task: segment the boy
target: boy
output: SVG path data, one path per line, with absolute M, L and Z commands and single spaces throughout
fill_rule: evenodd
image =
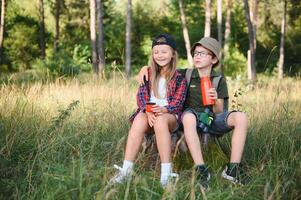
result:
M 211 80 L 219 74 L 212 70 L 219 62 L 221 47 L 216 39 L 209 37 L 205 37 L 192 46 L 191 53 L 193 57 L 194 67 L 195 68 L 192 73 L 187 95 L 184 105 L 184 112 L 182 116 L 182 123 L 183 123 L 185 139 L 196 167 L 198 179 L 201 185 L 207 187 L 210 176 L 208 169 L 203 159 L 200 141 L 198 138 L 197 127 L 199 127 L 199 119 L 200 113 L 204 112 L 205 107 L 202 103 L 202 96 L 200 88 L 200 78 L 206 76 L 210 76 Z M 209 98 L 215 100 L 215 104 L 213 106 L 209 106 L 209 109 L 215 113 L 215 117 L 209 129 L 209 133 L 212 134 L 221 135 L 230 131 L 233 130 L 233 134 L 231 140 L 231 152 L 230 161 L 223 171 L 222 173 L 222 177 L 234 183 L 244 184 L 245 180 L 245 175 L 241 169 L 240 164 L 247 135 L 247 129 L 248 123 L 246 114 L 241 112 L 231 111 L 233 112 L 224 111 L 224 102 L 228 97 L 228 93 L 226 81 L 223 77 L 219 83 L 217 89 L 211 88 L 208 93 Z

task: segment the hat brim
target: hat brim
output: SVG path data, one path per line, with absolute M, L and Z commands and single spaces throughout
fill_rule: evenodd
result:
M 219 61 L 220 59 L 220 55 L 218 55 L 212 50 L 212 46 L 208 45 L 210 44 L 204 43 L 201 41 L 197 41 L 199 42 L 194 43 L 191 49 L 191 52 L 190 50 L 192 57 L 194 52 L 194 51 L 197 46 L 202 46 L 207 49 L 211 51 Z

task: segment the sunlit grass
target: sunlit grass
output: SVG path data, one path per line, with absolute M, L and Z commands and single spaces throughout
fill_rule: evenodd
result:
M 211 189 L 203 194 L 200 188 L 194 187 L 192 176 L 192 161 L 188 154 L 180 154 L 175 158 L 174 163 L 180 178 L 175 187 L 165 190 L 160 187 L 159 180 L 159 166 L 149 169 L 145 167 L 147 155 L 140 155 L 135 169 L 135 174 L 132 181 L 123 185 L 107 186 L 107 182 L 114 173 L 113 164 L 121 164 L 127 133 L 129 128 L 128 117 L 136 107 L 135 97 L 137 88 L 135 81 L 127 81 L 122 78 L 114 76 L 110 79 L 105 81 L 98 81 L 86 79 L 59 79 L 51 81 L 24 83 L 7 82 L 0 86 L 0 183 L 0 199 L 163 199 L 295 199 L 301 198 L 301 162 L 300 158 L 301 144 L 301 103 L 300 99 L 301 87 L 301 80 L 288 78 L 281 81 L 272 78 L 260 77 L 257 83 L 252 86 L 246 84 L 241 80 L 228 80 L 230 95 L 230 107 L 232 102 L 234 108 L 238 108 L 246 112 L 249 117 L 250 126 L 248 139 L 244 155 L 244 160 L 253 179 L 252 184 L 245 186 L 234 186 L 220 178 L 220 173 L 228 160 L 216 146 L 211 147 L 212 153 L 207 152 L 205 158 L 213 172 L 213 178 L 210 184 Z M 232 96 L 238 89 L 242 93 L 236 97 Z

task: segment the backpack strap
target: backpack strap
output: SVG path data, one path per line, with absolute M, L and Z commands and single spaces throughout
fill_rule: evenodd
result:
M 213 77 L 212 84 L 213 87 L 217 90 L 218 87 L 221 79 L 222 77 L 222 75 L 220 74 L 217 76 Z
M 185 76 L 188 86 L 190 83 L 193 70 L 193 68 L 187 68 L 185 74 Z
M 217 89 L 222 78 L 222 74 L 218 74 L 220 75 L 213 77 L 212 83 L 213 87 L 217 90 Z M 228 111 L 228 109 L 229 99 L 227 98 L 224 99 L 223 111 Z

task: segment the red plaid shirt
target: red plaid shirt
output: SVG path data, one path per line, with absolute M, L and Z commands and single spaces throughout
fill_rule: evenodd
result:
M 187 82 L 185 78 L 182 74 L 177 71 L 176 71 L 174 75 L 167 85 L 167 97 L 168 105 L 164 107 L 167 108 L 168 112 L 180 116 L 182 111 L 183 106 L 186 96 L 187 86 Z M 139 87 L 136 98 L 138 107 L 136 111 L 130 116 L 130 121 L 132 121 L 139 112 L 145 112 L 146 106 L 146 102 L 148 102 L 150 98 L 151 85 L 151 81 L 149 79 L 148 83 L 148 87 L 147 85 L 143 85 Z M 148 74 L 150 78 L 151 77 L 150 70 L 149 70 Z M 149 92 L 148 90 L 149 87 Z

